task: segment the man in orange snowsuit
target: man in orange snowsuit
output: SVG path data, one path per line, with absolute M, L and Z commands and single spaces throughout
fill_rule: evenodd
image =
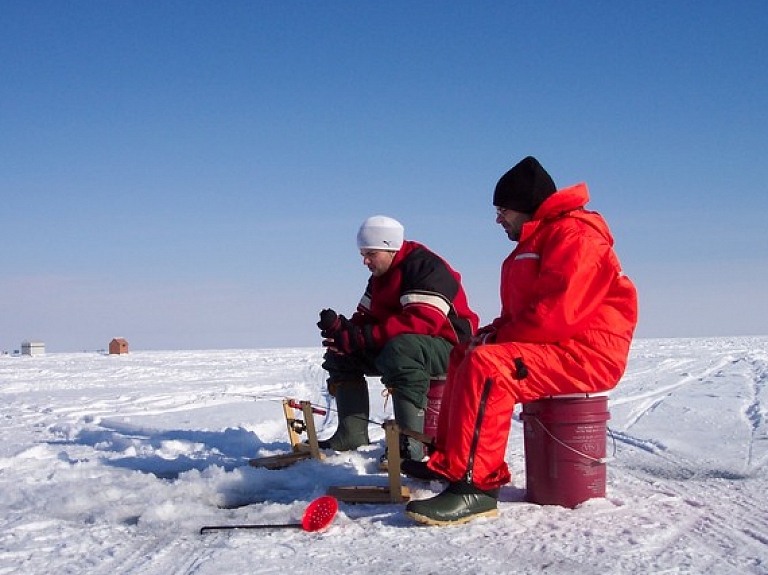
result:
M 409 502 L 406 513 L 418 522 L 437 525 L 465 522 L 479 516 L 496 516 L 498 489 L 512 479 L 504 459 L 515 404 L 529 402 L 549 395 L 610 390 L 617 385 L 624 372 L 637 319 L 637 295 L 633 284 L 622 272 L 607 224 L 598 213 L 584 209 L 590 198 L 585 183 L 557 190 L 552 179 L 535 158 L 527 157 L 505 174 L 497 184 L 494 194 L 498 222 L 517 246 L 503 263 L 501 277 L 501 315 L 486 327 L 480 329 L 469 344 L 456 347 L 451 356 L 435 445 L 436 450 L 427 463 L 407 462 L 402 471 L 415 477 L 445 479 L 450 483 L 446 490 L 433 498 Z

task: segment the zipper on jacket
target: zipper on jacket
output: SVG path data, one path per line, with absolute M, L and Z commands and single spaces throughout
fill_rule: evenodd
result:
M 482 422 L 484 418 L 484 413 L 487 405 L 487 401 L 492 387 L 493 380 L 489 377 L 485 381 L 481 395 L 473 436 L 468 459 L 467 471 L 464 479 L 467 484 L 472 484 L 475 454 L 479 441 Z

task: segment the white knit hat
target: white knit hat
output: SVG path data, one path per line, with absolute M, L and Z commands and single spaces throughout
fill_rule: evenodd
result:
M 404 238 L 404 227 L 395 219 L 385 216 L 378 215 L 367 218 L 361 225 L 357 235 L 357 245 L 360 250 L 364 249 L 390 251 L 397 251 L 401 248 Z

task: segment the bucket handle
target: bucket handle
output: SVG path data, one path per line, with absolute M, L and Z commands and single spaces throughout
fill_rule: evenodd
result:
M 616 450 L 616 442 L 612 432 L 609 427 L 606 429 L 611 437 L 613 445 L 613 453 L 610 457 L 596 458 L 586 454 L 568 445 L 555 436 L 544 424 L 538 417 L 533 416 L 533 418 L 549 436 L 550 438 L 563 447 L 584 458 L 590 460 L 596 464 L 606 464 L 614 459 Z

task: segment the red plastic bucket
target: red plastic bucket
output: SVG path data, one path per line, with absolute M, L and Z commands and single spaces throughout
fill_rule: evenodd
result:
M 427 405 L 425 410 L 424 427 L 424 433 L 434 438 L 436 436 L 441 405 L 443 394 L 445 388 L 446 380 L 445 376 L 432 378 L 427 395 Z
M 529 502 L 544 505 L 557 505 L 572 508 L 591 498 L 604 497 L 606 484 L 606 445 L 607 423 L 610 417 L 607 407 L 607 394 L 573 394 L 546 398 L 524 404 L 521 415 L 524 425 L 524 442 L 526 473 L 526 497 Z

